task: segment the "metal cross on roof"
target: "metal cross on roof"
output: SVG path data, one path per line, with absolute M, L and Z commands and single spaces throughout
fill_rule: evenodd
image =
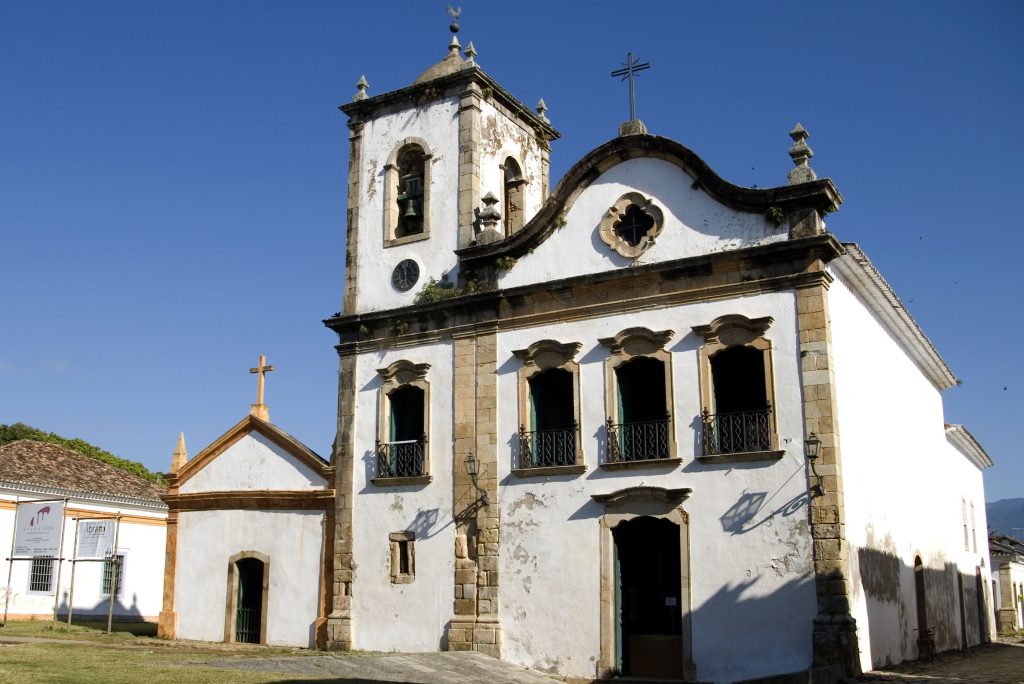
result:
M 624 68 L 611 72 L 612 77 L 622 77 L 622 80 L 629 80 L 629 101 L 630 121 L 636 120 L 635 86 L 636 72 L 649 69 L 651 65 L 649 62 L 640 63 L 635 60 L 631 52 L 627 53 L 627 61 L 623 65 Z

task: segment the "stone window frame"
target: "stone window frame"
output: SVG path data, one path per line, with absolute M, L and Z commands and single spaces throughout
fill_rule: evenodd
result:
M 423 390 L 423 424 L 426 437 L 423 444 L 424 456 L 423 474 L 414 476 L 400 477 L 373 477 L 370 482 L 377 486 L 396 486 L 414 484 L 428 484 L 432 479 L 430 464 L 430 383 L 425 379 L 431 366 L 427 363 L 415 364 L 405 359 L 394 362 L 387 366 L 376 370 L 382 380 L 378 393 L 377 443 L 389 443 L 390 407 L 389 394 L 400 388 L 410 386 Z
M 610 354 L 604 363 L 605 395 L 605 419 L 617 416 L 618 380 L 616 370 L 630 360 L 640 357 L 649 357 L 662 362 L 665 375 L 665 407 L 669 415 L 668 428 L 668 458 L 612 462 L 607 461 L 607 448 L 604 461 L 599 464 L 602 469 L 609 470 L 648 468 L 674 468 L 682 462 L 677 455 L 675 432 L 676 417 L 674 407 L 672 356 L 664 347 L 675 334 L 672 330 L 653 331 L 644 327 L 632 327 L 624 330 L 612 337 L 599 339 L 598 342 L 609 350 Z
M 969 534 L 968 530 L 967 507 L 966 498 L 962 496 L 961 501 L 962 513 L 963 533 L 964 551 L 970 551 Z
M 383 168 L 383 243 L 385 248 L 401 245 L 430 238 L 430 206 L 431 172 L 433 153 L 426 141 L 418 137 L 413 136 L 405 138 L 394 146 Z M 408 147 L 417 146 L 423 151 L 424 159 L 423 198 L 422 208 L 423 214 L 423 229 L 421 233 L 396 237 L 396 232 L 399 224 L 398 189 L 399 182 L 397 160 Z
M 972 552 L 977 553 L 977 540 L 976 527 L 975 506 L 973 500 L 970 503 L 970 514 L 971 532 Z
M 512 351 L 513 356 L 522 361 L 522 366 L 517 373 L 518 397 L 518 425 L 523 426 L 527 425 L 532 399 L 529 382 L 531 378 L 547 370 L 560 369 L 569 372 L 572 377 L 574 406 L 573 413 L 576 426 L 575 435 L 575 464 L 567 466 L 554 466 L 530 468 L 513 467 L 511 473 L 518 477 L 532 477 L 582 473 L 586 471 L 581 438 L 581 426 L 580 364 L 574 359 L 583 346 L 580 342 L 563 343 L 550 339 L 545 339 L 533 343 L 526 348 Z
M 224 624 L 224 643 L 236 643 L 236 623 L 239 574 L 237 564 L 240 560 L 251 558 L 261 561 L 263 565 L 260 637 L 259 645 L 267 645 L 267 631 L 269 620 L 268 610 L 269 600 L 270 571 L 271 567 L 269 555 L 255 550 L 244 550 L 233 555 L 228 559 L 226 608 Z
M 701 409 L 709 411 L 713 405 L 714 389 L 711 361 L 717 353 L 739 346 L 749 347 L 762 352 L 766 400 L 772 408 L 769 414 L 769 428 L 770 450 L 711 455 L 702 453 L 696 459 L 705 463 L 744 462 L 781 459 L 785 452 L 779 448 L 772 345 L 771 339 L 765 336 L 774 319 L 770 316 L 751 319 L 741 314 L 728 314 L 716 318 L 707 325 L 693 326 L 692 330 L 705 341 L 699 349 L 699 377 Z M 702 422 L 701 429 L 705 429 Z
M 389 533 L 390 575 L 391 584 L 411 584 L 415 579 L 415 544 L 416 536 L 414 531 L 402 531 Z M 407 572 L 401 572 L 401 563 L 403 548 L 406 554 Z
M 653 198 L 648 198 L 638 192 L 628 192 L 618 198 L 614 204 L 606 211 L 599 225 L 599 235 L 602 241 L 621 256 L 631 259 L 638 258 L 651 248 L 664 228 L 664 214 L 660 207 L 656 205 Z M 636 246 L 632 245 L 617 234 L 615 228 L 623 219 L 627 211 L 631 206 L 635 206 L 653 219 L 653 225 L 650 229 L 640 240 Z

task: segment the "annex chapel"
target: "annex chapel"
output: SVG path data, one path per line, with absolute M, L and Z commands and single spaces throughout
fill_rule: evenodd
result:
M 339 336 L 338 436 L 326 460 L 271 423 L 261 395 L 250 414 L 193 459 L 176 458 L 170 492 L 162 636 L 387 651 L 475 650 L 543 671 L 586 679 L 622 674 L 693 681 L 726 682 L 819 669 L 831 677 L 916 657 L 929 639 L 939 651 L 986 641 L 991 633 L 981 470 L 992 463 L 967 430 L 945 422 L 941 394 L 958 380 L 861 249 L 829 232 L 824 219 L 844 201 L 834 184 L 811 170 L 807 131 L 797 123 L 789 152 L 795 165 L 777 188 L 733 186 L 683 144 L 648 132 L 636 118 L 573 165 L 553 190 L 549 186 L 549 147 L 559 136 L 541 104 L 529 108 L 500 86 L 453 37 L 447 55 L 404 88 L 373 95 L 362 77 L 353 101 L 342 106 L 350 130 L 344 308 L 324 323 Z

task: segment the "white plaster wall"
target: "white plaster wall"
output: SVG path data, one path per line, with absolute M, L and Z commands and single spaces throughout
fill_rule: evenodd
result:
M 415 295 L 430 276 L 437 279 L 458 264 L 454 252 L 458 245 L 458 98 L 452 97 L 428 105 L 382 116 L 366 123 L 362 135 L 359 207 L 359 228 L 358 307 L 361 312 L 395 308 L 412 304 Z M 425 140 L 433 155 L 431 159 L 429 197 L 429 239 L 384 248 L 384 168 L 393 150 L 408 136 Z M 397 264 L 408 257 L 419 264 L 420 280 L 407 292 L 401 293 L 391 285 L 391 274 Z
M 270 571 L 267 614 L 267 642 L 272 645 L 311 647 L 315 645 L 314 623 L 319 613 L 323 514 L 319 511 L 275 511 L 221 510 L 184 512 L 179 514 L 175 587 L 175 609 L 178 614 L 178 638 L 211 641 L 224 641 L 224 634 L 229 558 L 242 551 L 258 551 L 270 557 Z
M 243 436 L 182 484 L 178 490 L 183 494 L 214 491 L 293 490 L 320 490 L 326 485 L 325 480 L 310 467 L 257 431 L 253 430 Z
M 917 657 L 917 619 L 913 565 L 918 554 L 926 566 L 930 626 L 935 630 L 938 650 L 958 647 L 961 639 L 957 571 L 967 575 L 970 596 L 974 596 L 974 575 L 988 551 L 981 471 L 946 440 L 941 395 L 839 276 L 829 289 L 829 300 L 846 514 L 845 528 L 850 549 L 853 616 L 857 619 L 863 669 L 867 669 Z M 961 499 L 975 506 L 977 551 L 964 549 Z M 988 568 L 982 567 L 984 587 L 990 587 Z M 977 640 L 976 622 L 972 639 Z M 969 641 L 972 626 L 968 619 Z
M 507 214 L 507 208 L 504 204 L 504 172 L 500 167 L 510 155 L 516 159 L 526 181 L 524 189 L 523 225 L 539 211 L 544 198 L 544 188 L 542 176 L 542 151 L 538 145 L 533 131 L 510 119 L 500 112 L 488 101 L 484 100 L 481 107 L 481 130 L 480 151 L 481 163 L 479 171 L 481 198 L 489 192 L 499 199 L 498 208 L 504 218 Z
M 636 263 L 654 263 L 707 254 L 787 239 L 786 225 L 776 228 L 761 215 L 735 211 L 720 204 L 703 191 L 691 189 L 693 179 L 679 167 L 666 161 L 646 158 L 628 160 L 609 169 L 584 190 L 565 214 L 566 225 L 556 231 L 531 253 L 520 258 L 515 266 L 500 278 L 500 286 L 505 288 L 612 270 Z M 664 214 L 664 228 L 655 245 L 635 262 L 621 256 L 606 245 L 599 237 L 599 225 L 605 213 L 623 194 L 634 191 L 654 199 Z
M 599 520 L 604 511 L 590 496 L 643 484 L 667 488 L 690 487 L 694 491 L 683 507 L 689 515 L 690 534 L 693 650 L 699 681 L 730 681 L 800 670 L 810 666 L 812 621 L 816 611 L 808 520 L 794 297 L 789 291 L 500 333 L 498 342 L 499 460 L 499 500 L 501 508 L 501 606 L 505 658 L 526 666 L 581 677 L 594 677 L 600 652 Z M 697 462 L 700 406 L 698 350 L 702 341 L 690 329 L 722 315 L 739 313 L 751 317 L 772 316 L 775 321 L 766 335 L 772 340 L 780 444 L 786 453 L 780 461 L 707 465 Z M 603 363 L 609 352 L 596 341 L 633 326 L 677 331 L 666 348 L 672 353 L 675 435 L 683 465 L 676 469 L 605 471 L 598 467 L 605 412 Z M 584 475 L 521 479 L 510 474 L 517 429 L 517 371 L 522 365 L 510 352 L 545 338 L 584 344 L 576 359 L 580 362 L 582 446 L 588 470 Z
M 166 512 L 125 505 L 106 505 L 72 500 L 68 505 L 69 509 L 88 511 L 87 515 L 115 515 L 119 513 L 146 521 L 121 521 L 118 550 L 125 555 L 122 595 L 114 600 L 114 614 L 122 618 L 155 620 L 162 606 L 164 555 L 166 539 Z M 33 593 L 28 591 L 31 561 L 13 561 L 10 585 L 6 583 L 10 561 L 0 560 L 0 602 L 10 593 L 9 612 L 11 616 L 52 616 L 55 593 Z M 101 593 L 103 562 L 79 562 L 74 574 L 73 611 L 75 615 L 98 614 L 107 615 L 109 598 Z M 54 566 L 54 584 L 58 602 L 58 613 L 65 616 L 71 596 L 75 525 L 73 515 L 68 513 L 64 525 L 63 561 L 58 585 L 56 562 Z M 4 549 L 3 559 L 9 555 L 15 517 L 13 492 L 0 492 L 0 548 Z M 22 494 L 20 500 L 51 498 L 44 495 Z
M 445 626 L 453 614 L 454 550 L 454 529 L 452 509 L 452 433 L 453 393 L 452 388 L 453 348 L 450 342 L 365 354 L 357 360 L 356 397 L 353 551 L 355 566 L 353 607 L 355 649 L 418 652 L 439 650 Z M 376 370 L 401 359 L 432 365 L 426 377 L 430 385 L 431 410 L 428 431 L 430 473 L 433 479 L 429 484 L 381 488 L 370 483 L 376 459 L 377 413 L 380 378 Z M 415 530 L 415 580 L 408 584 L 391 584 L 389 533 Z

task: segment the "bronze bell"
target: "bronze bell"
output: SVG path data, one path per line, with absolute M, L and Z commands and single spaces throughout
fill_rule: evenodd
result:
M 407 202 L 405 211 L 403 216 L 407 219 L 412 218 L 417 218 L 418 216 L 417 206 L 416 205 L 417 203 L 415 199 L 410 198 Z

